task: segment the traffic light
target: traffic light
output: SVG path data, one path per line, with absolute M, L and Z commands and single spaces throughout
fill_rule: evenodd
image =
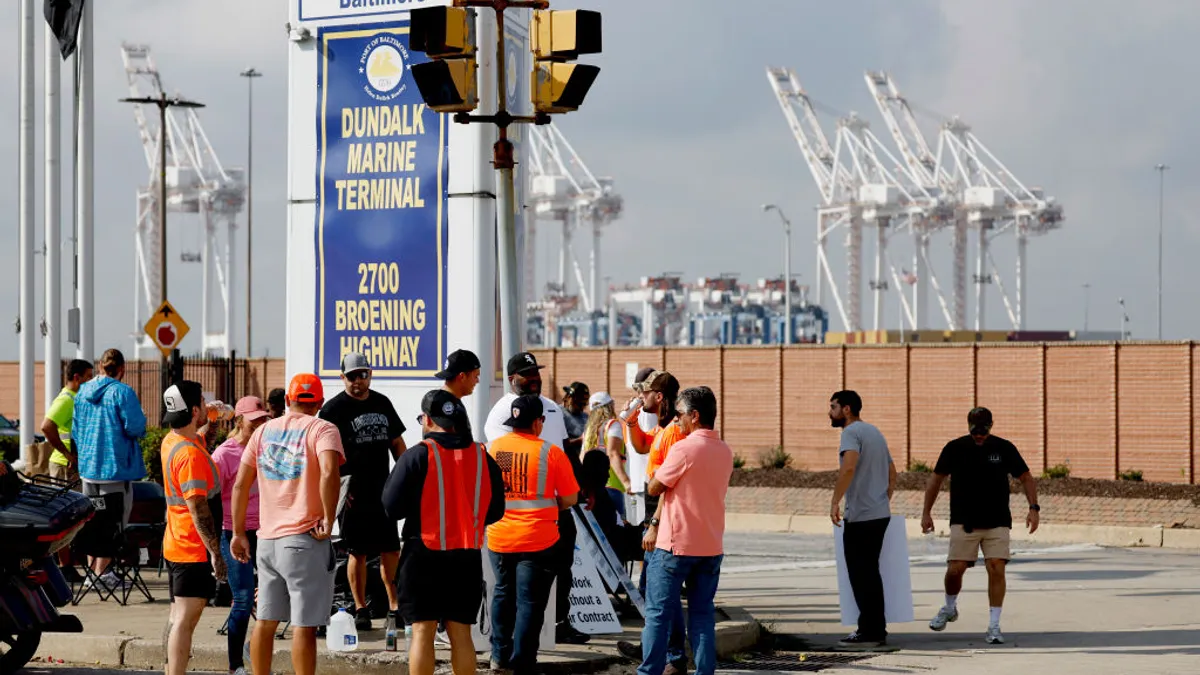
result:
M 534 12 L 531 34 L 531 46 L 535 61 L 532 77 L 532 97 L 535 111 L 541 113 L 566 113 L 579 108 L 601 70 L 597 66 L 569 63 L 582 55 L 602 52 L 601 17 L 599 12 L 584 10 L 539 10 Z
M 431 7 L 411 10 L 409 44 L 411 51 L 425 53 L 432 61 L 412 66 L 411 73 L 423 98 L 430 109 L 440 113 L 472 112 L 478 105 L 476 43 L 474 13 L 466 8 L 446 7 Z

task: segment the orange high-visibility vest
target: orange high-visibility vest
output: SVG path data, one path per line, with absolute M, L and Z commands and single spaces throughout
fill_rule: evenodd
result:
M 445 449 L 429 438 L 422 442 L 428 447 L 428 469 L 421 499 L 421 534 L 423 543 L 430 550 L 444 551 L 462 549 L 480 549 L 483 541 L 487 506 L 491 500 L 491 486 L 485 459 L 486 450 L 482 444 L 473 444 L 467 449 Z
M 554 544 L 558 539 L 557 523 L 559 510 L 554 488 L 550 483 L 550 461 L 552 444 L 528 434 L 510 433 L 492 442 L 487 449 L 500 467 L 505 485 L 506 509 L 504 519 L 488 527 L 488 546 L 493 551 L 504 553 L 541 551 Z

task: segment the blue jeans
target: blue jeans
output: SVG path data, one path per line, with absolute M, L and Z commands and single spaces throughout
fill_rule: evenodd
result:
M 616 510 L 620 518 L 620 525 L 624 525 L 627 520 L 626 510 L 625 491 L 618 489 L 609 487 L 607 489 Z
M 243 661 L 243 653 L 249 622 L 253 608 L 256 583 L 254 562 L 257 542 L 256 531 L 247 531 L 247 537 L 249 542 L 251 561 L 247 563 L 240 562 L 233 558 L 230 547 L 233 534 L 230 530 L 223 530 L 220 542 L 221 552 L 227 567 L 227 580 L 232 593 L 232 602 L 227 624 L 227 644 L 229 667 L 231 672 L 245 665 Z
M 715 635 L 715 609 L 714 600 L 718 585 L 723 555 L 707 557 L 689 556 L 676 556 L 667 551 L 659 549 L 650 553 L 647 578 L 646 617 L 642 638 L 643 661 L 638 670 L 639 675 L 661 675 L 667 663 L 675 626 L 683 627 L 681 591 L 686 582 L 688 589 L 687 631 L 696 665 L 695 675 L 713 675 L 716 664 Z
M 544 551 L 525 553 L 500 553 L 488 551 L 496 581 L 493 591 L 492 604 L 491 659 L 503 668 L 510 668 L 518 675 L 533 672 L 536 667 L 540 633 L 556 573 L 556 549 L 552 547 Z

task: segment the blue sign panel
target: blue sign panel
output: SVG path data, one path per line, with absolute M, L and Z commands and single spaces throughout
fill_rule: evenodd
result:
M 352 350 L 368 355 L 376 378 L 431 378 L 440 368 L 445 353 L 447 244 L 446 205 L 448 132 L 446 117 L 427 109 L 409 72 L 412 65 L 426 60 L 423 54 L 409 52 L 407 22 L 331 28 L 318 31 L 317 207 L 316 218 L 316 372 L 322 377 L 339 375 L 341 357 Z

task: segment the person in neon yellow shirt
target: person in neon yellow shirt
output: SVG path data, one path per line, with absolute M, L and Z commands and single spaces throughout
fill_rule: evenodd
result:
M 71 438 L 75 396 L 82 384 L 92 379 L 94 372 L 93 365 L 88 361 L 76 359 L 69 363 L 66 374 L 66 383 L 47 411 L 41 427 L 47 441 L 54 449 L 49 461 L 49 473 L 51 477 L 65 480 L 74 481 L 78 479 L 78 467 L 77 456 Z

